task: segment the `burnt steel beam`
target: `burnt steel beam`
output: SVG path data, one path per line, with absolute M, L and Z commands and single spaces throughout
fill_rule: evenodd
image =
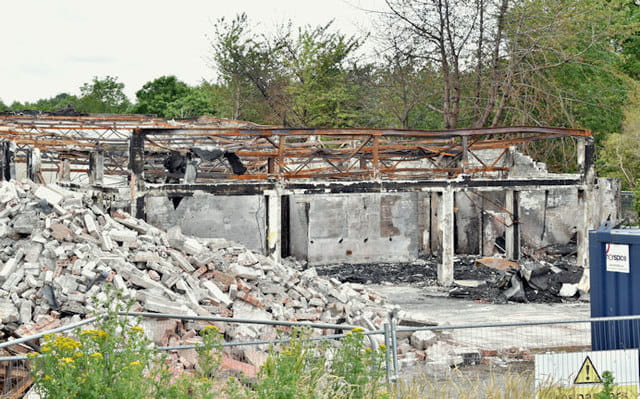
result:
M 202 191 L 219 195 L 262 195 L 266 191 L 273 190 L 278 186 L 283 190 L 303 194 L 367 193 L 402 192 L 410 192 L 431 191 L 448 187 L 459 190 L 464 189 L 477 190 L 492 189 L 542 190 L 557 187 L 564 187 L 577 186 L 581 184 L 580 177 L 561 179 L 507 179 L 485 180 L 473 179 L 451 180 L 406 180 L 375 182 L 371 181 L 319 182 L 287 182 L 283 183 L 269 182 L 214 182 L 203 184 L 174 184 L 152 185 L 147 186 L 144 194 L 153 195 L 164 195 L 171 194 L 190 195 L 195 191 Z

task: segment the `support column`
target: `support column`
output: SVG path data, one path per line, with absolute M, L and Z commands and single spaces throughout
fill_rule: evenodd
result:
M 440 195 L 438 207 L 438 233 L 441 239 L 441 261 L 438 266 L 437 275 L 439 285 L 448 286 L 452 284 L 454 279 L 454 191 L 449 185 Z
M 135 129 L 129 140 L 129 166 L 130 211 L 130 215 L 139 215 L 143 214 L 144 202 L 144 195 L 140 195 L 139 192 L 144 190 L 144 178 L 143 174 L 144 170 L 144 135 L 140 129 Z
M 101 151 L 95 151 L 90 153 L 89 160 L 89 183 L 92 185 L 102 185 L 104 178 L 104 153 Z
M 505 237 L 506 255 L 508 259 L 516 261 L 519 259 L 520 253 L 520 240 L 519 217 L 519 192 L 511 190 L 507 190 L 505 197 L 505 207 L 510 217 L 510 222 L 506 228 Z
M 41 154 L 40 149 L 36 148 L 27 151 L 27 178 L 34 182 L 39 183 L 43 183 L 41 173 Z
M 6 141 L 3 148 L 4 156 L 4 169 L 3 171 L 4 179 L 8 181 L 16 178 L 15 160 L 16 146 L 15 142 L 11 141 Z
M 277 189 L 265 191 L 265 197 L 267 204 L 267 255 L 276 262 L 281 261 L 281 223 L 282 211 L 281 190 Z
M 184 178 L 184 183 L 187 184 L 192 184 L 196 182 L 197 171 L 196 162 L 195 160 L 188 160 L 187 163 Z
M 71 180 L 71 167 L 70 160 L 66 159 L 62 159 L 64 160 L 59 161 L 57 177 L 58 181 L 62 181 L 67 182 Z

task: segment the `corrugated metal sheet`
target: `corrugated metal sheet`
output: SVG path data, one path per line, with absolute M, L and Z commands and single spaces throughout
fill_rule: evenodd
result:
M 591 231 L 589 235 L 591 316 L 596 317 L 640 315 L 640 229 L 615 229 L 608 231 Z M 640 320 L 626 321 L 592 322 L 592 350 L 632 349 L 640 347 Z M 619 244 L 628 245 L 629 253 L 629 273 L 607 270 L 607 262 L 606 253 L 608 244 Z

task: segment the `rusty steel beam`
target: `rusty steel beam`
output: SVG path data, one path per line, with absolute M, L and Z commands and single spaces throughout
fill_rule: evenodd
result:
M 588 130 L 526 126 L 432 131 L 397 129 L 345 129 L 287 128 L 258 125 L 209 117 L 187 120 L 169 120 L 143 115 L 90 115 L 82 116 L 22 115 L 0 114 L 0 138 L 14 141 L 19 149 L 38 148 L 43 152 L 43 162 L 48 163 L 68 158 L 75 163 L 77 171 L 88 164 L 90 153 L 98 148 L 105 153 L 104 164 L 105 171 L 124 175 L 130 172 L 124 166 L 135 164 L 135 177 L 169 175 L 158 168 L 169 152 L 176 151 L 186 155 L 193 146 L 211 145 L 228 152 L 232 152 L 241 159 L 247 169 L 244 175 L 233 175 L 226 161 L 201 162 L 198 176 L 206 179 L 208 175 L 230 180 L 301 179 L 399 179 L 415 176 L 445 175 L 452 178 L 461 174 L 474 176 L 505 172 L 504 155 L 509 147 L 539 140 L 550 140 L 566 137 L 583 138 L 592 136 Z M 136 145 L 136 157 L 144 156 L 144 165 L 129 160 L 131 136 L 134 129 L 140 135 Z M 475 152 L 487 149 L 504 150 L 492 159 L 483 159 Z

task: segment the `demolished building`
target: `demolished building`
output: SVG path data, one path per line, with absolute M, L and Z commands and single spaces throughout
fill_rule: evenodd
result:
M 293 256 L 312 265 L 335 263 L 409 262 L 426 253 L 439 256 L 438 282 L 447 286 L 453 279 L 453 259 L 455 252 L 491 256 L 503 248 L 508 259 L 516 260 L 524 253 L 552 244 L 566 243 L 576 236 L 578 265 L 587 266 L 586 232 L 608 218 L 618 218 L 619 188 L 617 181 L 594 176 L 594 144 L 589 131 L 579 129 L 520 127 L 431 131 L 384 129 L 291 129 L 204 117 L 191 120 L 168 120 L 139 115 L 80 115 L 24 114 L 8 112 L 0 116 L 0 136 L 5 139 L 2 162 L 5 179 L 16 176 L 15 162 L 24 164 L 24 176 L 89 192 L 109 209 L 124 209 L 162 229 L 177 225 L 189 236 L 228 238 L 274 258 Z M 525 155 L 517 147 L 542 140 L 569 139 L 575 141 L 578 173 L 566 174 L 549 173 L 544 165 Z

